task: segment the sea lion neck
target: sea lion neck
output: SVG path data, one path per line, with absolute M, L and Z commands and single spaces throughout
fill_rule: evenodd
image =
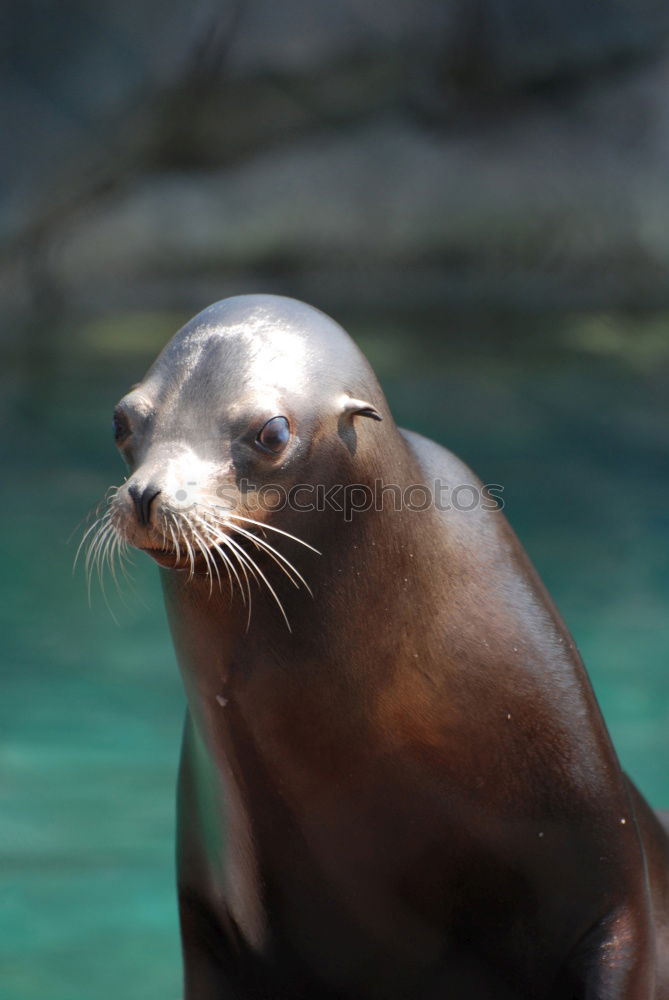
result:
M 294 659 L 293 671 L 304 670 L 303 656 L 327 662 L 347 647 L 346 634 L 365 629 L 371 613 L 381 613 L 382 605 L 394 603 L 398 591 L 411 590 L 410 607 L 428 597 L 423 591 L 430 577 L 417 571 L 427 557 L 434 558 L 439 545 L 434 541 L 426 552 L 424 542 L 430 533 L 425 522 L 435 514 L 429 510 L 409 514 L 392 508 L 392 496 L 385 509 L 351 513 L 351 522 L 343 523 L 340 513 L 330 519 L 340 530 L 326 528 L 309 540 L 316 543 L 310 551 L 289 552 L 294 565 L 298 565 L 305 586 L 295 587 L 267 556 L 258 564 L 270 581 L 282 608 L 266 588 L 252 587 L 250 597 L 238 588 L 231 589 L 203 573 L 190 578 L 186 571 L 160 570 L 164 593 L 177 651 L 184 636 L 184 671 L 226 674 L 232 661 L 248 663 L 251 671 L 255 657 L 287 663 Z M 341 627 L 341 607 L 348 606 L 346 630 Z M 394 567 L 388 577 L 388 559 Z M 202 648 L 201 664 L 197 653 Z

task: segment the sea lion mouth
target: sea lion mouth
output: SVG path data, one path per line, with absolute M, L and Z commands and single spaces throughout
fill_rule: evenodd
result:
M 213 543 L 209 545 L 202 541 L 196 546 L 191 546 L 190 551 L 183 549 L 179 550 L 172 546 L 135 546 L 138 550 L 144 552 L 160 565 L 173 570 L 187 570 L 193 574 L 213 571 L 214 564 L 221 567 L 226 560 L 219 535 L 218 544 Z M 256 555 L 265 543 L 261 539 L 233 535 L 235 549 L 243 559 L 250 560 Z
M 202 544 L 193 546 L 190 551 L 184 550 L 179 551 L 174 546 L 136 546 L 138 550 L 144 552 L 160 565 L 173 570 L 187 570 L 193 573 L 210 570 L 215 562 L 221 564 L 221 546 Z M 253 544 L 251 540 L 242 537 L 237 539 L 236 546 L 248 555 L 253 549 Z
M 189 568 L 189 562 L 187 558 L 178 556 L 175 550 L 170 548 L 157 548 L 141 546 L 140 550 L 148 554 L 161 566 L 172 569 L 185 569 Z
M 211 572 L 215 561 L 220 564 L 220 556 L 213 548 L 205 547 L 205 551 L 199 548 L 189 553 L 185 551 L 178 552 L 173 548 L 137 546 L 138 550 L 147 554 L 158 564 L 162 567 L 177 571 L 187 571 L 192 575 Z

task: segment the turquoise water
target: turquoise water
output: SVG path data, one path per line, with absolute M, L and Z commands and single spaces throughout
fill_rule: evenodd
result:
M 137 316 L 63 326 L 40 350 L 29 350 L 32 338 L 2 360 L 2 403 L 5 432 L 0 529 L 3 553 L 1 747 L 0 991 L 10 1000 L 124 1000 L 178 1000 L 180 972 L 172 866 L 174 780 L 180 734 L 182 698 L 154 566 L 137 555 L 126 605 L 110 596 L 116 623 L 95 587 L 89 609 L 83 573 L 71 575 L 77 524 L 123 471 L 111 444 L 110 409 L 178 324 L 176 317 Z M 504 484 L 507 513 L 556 599 L 584 655 L 621 758 L 653 805 L 669 806 L 669 598 L 668 527 L 669 366 L 663 320 L 567 319 L 526 323 L 519 334 L 509 318 L 504 336 L 489 334 L 486 325 L 451 317 L 421 318 L 420 336 L 406 337 L 419 321 L 366 316 L 350 319 L 381 378 L 399 421 L 452 447 L 487 481 Z

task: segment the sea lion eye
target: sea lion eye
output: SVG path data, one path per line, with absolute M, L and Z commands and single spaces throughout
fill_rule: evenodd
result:
M 287 419 L 283 416 L 278 416 L 267 421 L 258 434 L 256 441 L 262 448 L 275 454 L 280 453 L 286 446 L 290 439 L 290 427 Z
M 130 434 L 130 429 L 128 419 L 125 413 L 121 410 L 116 409 L 114 413 L 112 423 L 115 442 L 118 444 L 122 443 Z

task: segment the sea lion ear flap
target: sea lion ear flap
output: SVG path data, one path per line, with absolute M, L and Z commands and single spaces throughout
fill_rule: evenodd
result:
M 342 414 L 350 415 L 351 417 L 356 416 L 367 417 L 377 421 L 381 421 L 382 417 L 375 407 L 368 402 L 361 399 L 356 399 L 348 396 L 344 396 L 342 404 Z

